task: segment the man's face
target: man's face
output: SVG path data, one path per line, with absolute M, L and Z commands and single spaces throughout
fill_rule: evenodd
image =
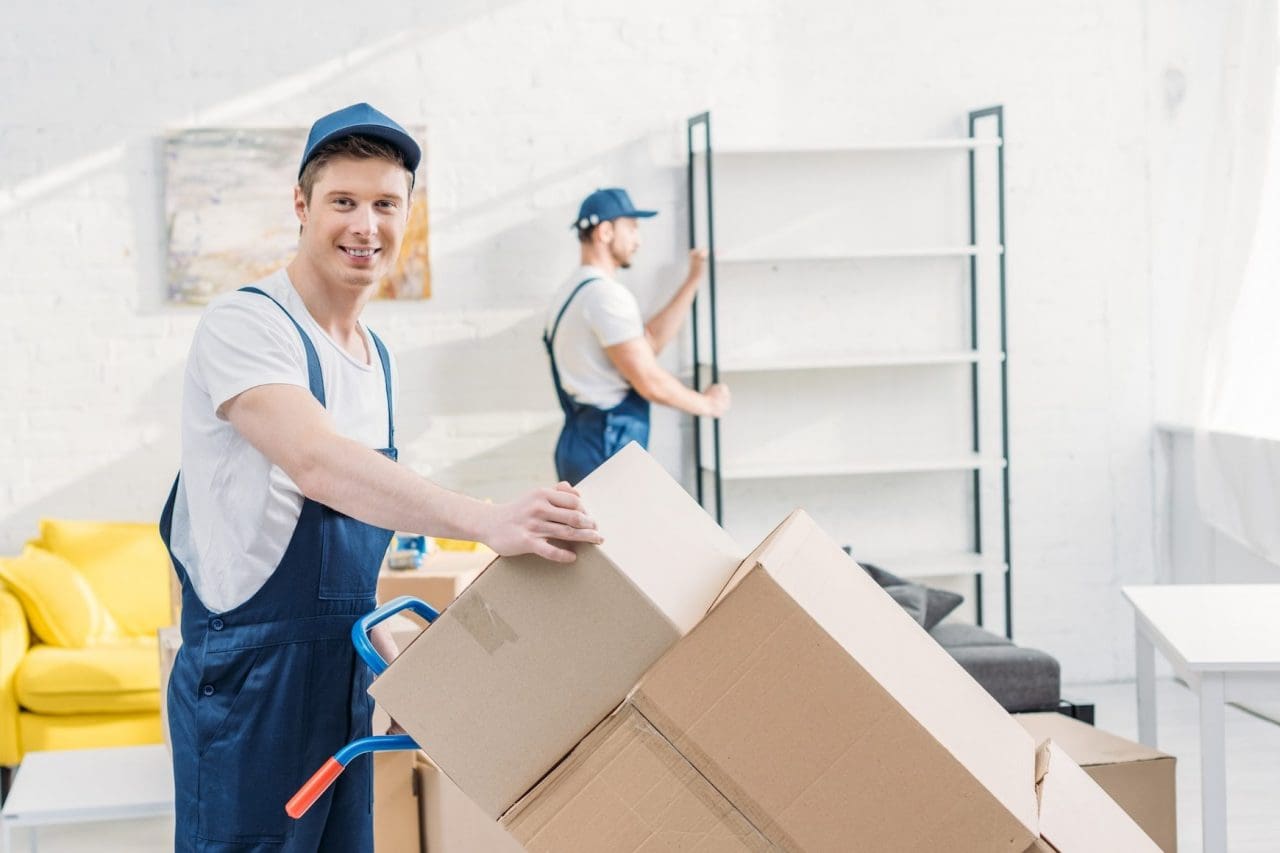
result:
M 608 241 L 608 245 L 613 258 L 620 268 L 629 269 L 631 260 L 641 244 L 637 219 L 630 217 L 622 217 L 605 224 L 612 225 L 612 235 Z
M 398 256 L 408 217 L 408 188 L 405 168 L 381 159 L 357 159 L 339 156 L 325 165 L 313 186 L 309 203 L 299 187 L 295 189 L 295 210 L 302 226 L 298 252 L 330 283 L 360 288 L 375 286 L 391 270 Z

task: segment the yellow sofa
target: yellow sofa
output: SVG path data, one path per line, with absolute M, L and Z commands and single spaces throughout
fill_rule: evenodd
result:
M 45 519 L 40 522 L 40 536 L 30 541 L 20 555 L 0 558 L 0 765 L 18 765 L 26 751 L 102 747 L 161 742 L 157 630 L 172 621 L 169 580 L 171 565 L 154 523 L 94 522 Z

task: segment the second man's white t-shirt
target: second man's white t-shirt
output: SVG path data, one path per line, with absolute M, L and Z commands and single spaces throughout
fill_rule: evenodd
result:
M 247 389 L 268 384 L 286 384 L 309 388 L 306 352 L 296 327 L 275 303 L 261 295 L 236 291 L 218 297 L 207 306 L 195 333 L 184 378 L 181 471 L 174 512 L 172 543 L 174 554 L 187 570 L 200 600 L 210 612 L 225 612 L 247 601 L 270 578 L 292 537 L 304 497 L 290 477 L 255 448 L 217 411 L 222 405 Z M 317 352 L 323 377 L 327 410 L 338 433 L 376 450 L 388 446 L 388 414 L 383 369 L 374 344 L 363 324 L 359 329 L 365 340 L 367 360 L 352 357 L 315 322 L 283 269 L 254 285 L 280 302 L 303 328 Z M 392 360 L 392 388 L 397 383 Z M 299 590 L 300 596 L 316 592 Z
M 560 311 L 576 287 L 587 278 L 597 278 L 574 297 L 564 314 L 553 342 L 553 350 L 562 385 L 567 393 L 577 402 L 603 409 L 616 407 L 628 393 L 630 385 L 613 364 L 603 349 L 644 336 L 644 323 L 638 303 L 631 291 L 595 267 L 585 265 L 578 268 L 552 299 L 545 322 L 545 329 L 549 336 Z

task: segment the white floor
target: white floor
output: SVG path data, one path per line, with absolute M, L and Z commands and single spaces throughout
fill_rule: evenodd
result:
M 1234 853 L 1276 853 L 1280 847 L 1280 726 L 1233 707 L 1226 710 L 1229 849 Z M 1201 853 L 1199 788 L 1198 703 L 1193 693 L 1173 681 L 1161 681 L 1158 686 L 1159 722 L 1159 748 L 1177 757 L 1179 849 L 1182 853 Z M 173 819 L 155 819 L 143 821 L 89 824 L 41 829 L 39 836 L 39 853 L 163 853 L 172 849 Z M 1071 685 L 1064 693 L 1074 700 L 1096 702 L 1098 726 L 1131 739 L 1137 736 L 1135 688 L 1131 682 L 1094 685 Z M 28 853 L 25 833 L 16 833 L 13 853 Z

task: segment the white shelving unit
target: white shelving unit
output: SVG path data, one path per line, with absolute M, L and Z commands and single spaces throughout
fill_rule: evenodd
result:
M 734 145 L 717 147 L 714 153 L 717 158 L 794 156 L 801 155 L 822 155 L 829 156 L 850 153 L 865 153 L 927 151 L 970 150 L 999 147 L 1002 141 L 996 137 L 960 137 L 948 139 L 872 142 L 851 145 L 817 146 L 794 145 L 790 146 L 760 146 Z M 704 152 L 695 152 L 695 156 L 701 156 Z
M 765 464 L 725 466 L 720 469 L 722 480 L 745 480 L 851 476 L 881 474 L 895 474 L 999 469 L 1005 466 L 1004 460 L 996 458 L 983 458 L 976 455 L 969 455 L 950 458 L 888 460 L 882 461 L 836 461 L 828 463 L 800 463 L 788 462 Z
M 835 370 L 886 367 L 898 367 L 979 363 L 982 359 L 981 354 L 973 351 L 956 351 L 952 352 L 930 352 L 855 356 L 783 356 L 771 357 L 759 356 L 738 358 L 732 361 L 722 361 L 719 365 L 720 374 L 822 370 Z M 701 362 L 700 367 L 708 371 L 712 365 L 708 362 Z M 1003 355 L 997 354 L 993 358 L 1003 359 Z
M 780 263 L 791 261 L 814 261 L 819 260 L 840 261 L 883 259 L 939 258 L 976 256 L 986 253 L 1000 254 L 1003 250 L 1001 246 L 986 247 L 971 245 L 944 247 L 853 250 L 830 252 L 810 252 L 790 257 L 778 254 L 752 254 L 745 252 L 731 252 L 720 255 L 718 259 L 719 264 Z
M 976 621 L 984 622 L 987 586 L 1003 584 L 1004 630 L 1012 636 L 1003 193 L 1003 112 L 998 107 L 969 114 L 970 137 L 832 146 L 711 146 L 709 113 L 689 120 L 690 245 L 712 249 L 708 284 L 694 307 L 694 385 L 729 381 L 735 406 L 722 421 L 695 420 L 697 497 L 743 543 L 758 541 L 789 509 L 802 505 L 860 558 L 906 577 L 973 578 Z M 978 157 L 995 159 L 987 193 L 978 192 Z M 994 118 L 995 135 L 978 135 L 978 125 Z

